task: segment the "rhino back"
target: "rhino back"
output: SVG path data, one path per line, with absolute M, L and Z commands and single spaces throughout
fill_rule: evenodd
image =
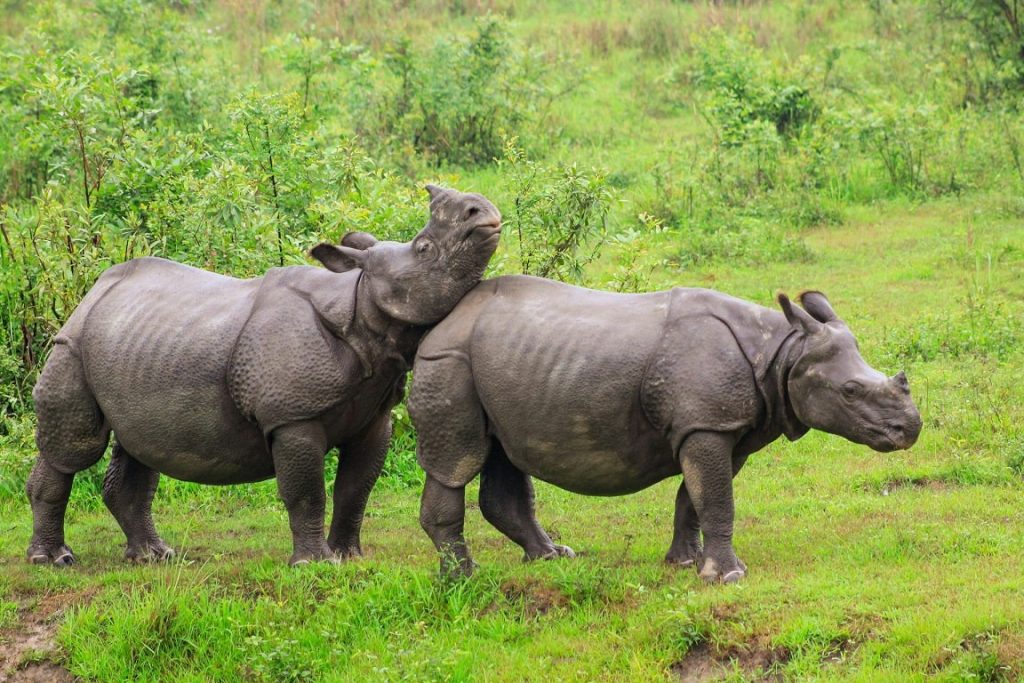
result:
M 496 279 L 493 294 L 474 322 L 468 343 L 468 352 L 478 393 L 492 427 L 514 464 L 539 477 L 569 489 L 587 493 L 612 494 L 643 488 L 677 469 L 661 435 L 652 429 L 639 402 L 642 379 L 663 331 L 669 294 L 619 294 L 589 290 L 527 276 Z
M 156 258 L 146 258 L 124 264 L 119 280 L 92 305 L 76 330 L 72 329 L 90 387 L 100 407 L 123 446 L 144 463 L 178 478 L 206 481 L 236 480 L 241 459 L 249 466 L 249 478 L 261 478 L 272 473 L 247 459 L 260 445 L 259 434 L 238 413 L 227 390 L 225 374 L 236 339 L 250 313 L 260 280 L 238 280 Z

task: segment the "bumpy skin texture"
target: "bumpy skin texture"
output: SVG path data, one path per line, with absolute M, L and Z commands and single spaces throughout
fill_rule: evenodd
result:
M 442 573 L 467 575 L 474 567 L 463 535 L 464 487 L 481 472 L 480 505 L 486 519 L 524 549 L 527 559 L 572 556 L 571 549 L 555 545 L 534 518 L 531 475 L 578 493 L 613 496 L 637 491 L 668 477 L 683 474 L 676 504 L 673 538 L 666 561 L 696 568 L 704 580 L 733 582 L 747 571 L 733 549 L 733 480 L 748 456 L 783 435 L 794 441 L 813 426 L 883 451 L 912 446 L 922 425 L 903 373 L 889 379 L 866 365 L 849 330 L 819 291 L 801 295 L 802 309 L 780 294 L 781 313 L 708 290 L 684 289 L 637 295 L 605 293 L 530 277 L 512 276 L 481 282 L 420 344 L 408 406 L 419 436 L 419 460 L 427 473 L 420 522 L 442 555 Z
M 320 244 L 311 252 L 327 269 L 303 266 L 274 269 L 258 279 L 238 280 L 155 258 L 138 259 L 111 268 L 103 274 L 61 330 L 34 392 L 38 421 L 37 442 L 40 454 L 27 486 L 35 523 L 27 558 L 34 563 L 72 564 L 75 558 L 64 538 L 64 514 L 74 475 L 101 459 L 113 431 L 116 442 L 103 488 L 103 498 L 127 537 L 126 557 L 137 562 L 172 557 L 173 551 L 157 534 L 150 510 L 160 474 L 207 484 L 233 484 L 277 477 L 280 495 L 288 511 L 294 546 L 293 563 L 361 555 L 359 533 L 367 498 L 381 470 L 391 432 L 390 409 L 401 399 L 405 378 L 420 338 L 478 282 L 500 238 L 500 213 L 485 197 L 429 186 L 431 218 L 412 243 L 379 242 L 367 233 L 349 233 L 339 246 Z M 341 450 L 330 534 L 325 538 L 324 455 L 335 445 Z

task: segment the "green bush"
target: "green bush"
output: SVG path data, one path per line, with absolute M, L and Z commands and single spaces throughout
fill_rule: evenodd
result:
M 548 166 L 529 160 L 513 139 L 507 142 L 501 168 L 508 175 L 512 198 L 510 211 L 506 211 L 504 221 L 517 241 L 521 272 L 543 277 L 580 282 L 583 276 L 583 267 L 596 257 L 607 236 L 606 221 L 613 195 L 603 171 L 582 171 L 576 165 Z
M 518 135 L 574 84 L 573 73 L 563 82 L 555 83 L 553 70 L 543 54 L 522 49 L 513 42 L 500 22 L 491 17 L 478 23 L 474 34 L 467 38 L 443 38 L 427 51 L 416 50 L 409 41 L 397 41 L 379 61 L 364 53 L 354 60 L 351 108 L 356 129 L 368 146 L 383 147 L 400 156 L 413 149 L 429 162 L 472 165 L 489 163 L 502 156 L 505 137 Z
M 748 35 L 733 37 L 716 30 L 697 47 L 696 65 L 691 74 L 692 83 L 703 93 L 702 105 L 710 121 L 715 125 L 721 142 L 728 146 L 741 146 L 750 143 L 764 145 L 770 130 L 782 138 L 796 138 L 816 117 L 819 109 L 807 86 L 785 75 L 766 58 L 752 43 Z

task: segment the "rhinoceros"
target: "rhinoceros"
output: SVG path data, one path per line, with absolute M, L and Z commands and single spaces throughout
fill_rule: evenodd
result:
M 711 290 L 680 288 L 648 294 L 607 293 L 526 276 L 507 276 L 481 282 L 425 337 L 417 352 L 408 407 L 418 434 L 418 458 L 427 475 L 421 506 L 420 523 L 441 554 L 442 574 L 467 575 L 474 566 L 463 535 L 464 487 L 480 472 L 479 508 L 490 523 L 525 550 L 525 560 L 574 555 L 570 547 L 554 544 L 535 518 L 532 476 L 577 493 L 607 496 L 636 492 L 673 475 L 684 475 L 675 502 L 674 534 L 666 561 L 694 567 L 705 581 L 734 582 L 747 573 L 732 545 L 734 510 L 732 480 L 748 457 L 782 435 L 794 441 L 814 427 L 885 452 L 913 445 L 922 425 L 903 371 L 890 379 L 864 363 L 853 335 L 822 293 L 810 290 L 798 297 L 803 309 L 779 294 L 782 313 Z
M 27 485 L 35 525 L 27 554 L 32 563 L 72 564 L 75 558 L 64 537 L 64 514 L 75 474 L 101 459 L 113 430 L 115 444 L 103 485 L 103 499 L 127 537 L 126 557 L 133 560 L 165 559 L 174 553 L 155 530 L 150 508 L 160 474 L 203 484 L 234 484 L 275 478 L 288 515 L 294 544 L 291 564 L 360 555 L 360 529 L 367 499 L 382 467 L 391 432 L 390 409 L 401 400 L 406 375 L 421 337 L 479 281 L 499 241 L 500 212 L 484 197 L 428 185 L 431 218 L 411 243 L 379 242 L 367 233 L 349 233 L 338 246 L 321 243 L 310 251 L 327 269 L 309 266 L 276 267 L 257 279 L 240 280 L 156 258 L 143 258 L 116 265 L 104 272 L 61 329 L 34 390 L 39 455 Z M 329 537 L 324 537 L 324 458 L 337 445 L 340 454 Z

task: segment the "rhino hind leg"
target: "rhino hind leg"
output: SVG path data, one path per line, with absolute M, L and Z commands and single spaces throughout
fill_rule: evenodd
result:
M 289 563 L 294 566 L 320 560 L 337 561 L 327 544 L 324 533 L 324 520 L 326 496 L 323 478 L 324 460 L 327 449 L 325 432 L 319 424 L 309 422 L 286 425 L 275 429 L 271 436 L 271 449 L 277 480 L 279 494 L 287 511 L 293 539 L 293 553 Z
M 125 558 L 134 562 L 163 561 L 172 559 L 175 551 L 161 539 L 157 532 L 153 521 L 151 507 L 159 483 L 159 473 L 136 460 L 115 440 L 110 462 L 103 483 L 103 500 L 125 534 L 127 540 Z
M 333 496 L 333 513 L 328 542 L 329 549 L 342 559 L 361 556 L 360 532 L 368 498 L 381 472 L 390 442 L 392 429 L 390 411 L 385 411 L 362 436 L 341 448 Z
M 673 540 L 665 558 L 666 563 L 687 567 L 695 566 L 700 561 L 703 549 L 701 539 L 700 523 L 695 509 L 691 501 L 685 480 L 680 483 L 676 498 Z
M 490 455 L 482 469 L 479 502 L 482 514 L 489 523 L 523 548 L 525 561 L 563 557 L 575 557 L 573 550 L 567 546 L 554 544 L 551 539 L 536 520 L 534 505 L 534 490 L 531 477 L 518 469 L 510 462 L 500 443 L 495 438 Z
M 29 477 L 26 489 L 33 513 L 33 532 L 27 552 L 28 561 L 35 564 L 53 564 L 57 566 L 69 566 L 75 562 L 75 556 L 65 541 L 64 532 L 65 513 L 75 474 L 95 464 L 106 450 L 110 429 L 86 383 L 80 360 L 65 344 L 56 344 L 33 391 L 38 422 L 36 435 L 39 457 Z

